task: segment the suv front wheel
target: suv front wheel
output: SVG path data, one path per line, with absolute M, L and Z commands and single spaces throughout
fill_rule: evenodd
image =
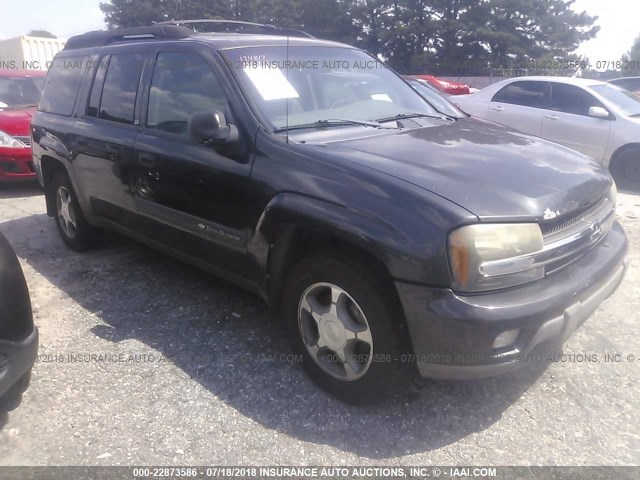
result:
M 283 293 L 283 309 L 290 341 L 295 353 L 301 356 L 303 366 L 308 375 L 324 389 L 346 402 L 363 404 L 376 402 L 395 389 L 402 380 L 401 370 L 402 337 L 402 315 L 392 292 L 392 285 L 387 285 L 378 273 L 363 262 L 329 256 L 317 256 L 304 259 L 295 266 L 287 277 Z

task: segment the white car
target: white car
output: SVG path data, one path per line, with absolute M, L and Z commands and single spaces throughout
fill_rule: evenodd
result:
M 609 167 L 619 183 L 635 186 L 640 185 L 640 98 L 625 90 L 605 82 L 576 78 L 548 77 L 520 77 L 502 81 L 487 87 L 474 94 L 457 96 L 454 101 L 463 110 L 473 116 L 508 126 L 523 132 L 556 142 L 595 158 Z

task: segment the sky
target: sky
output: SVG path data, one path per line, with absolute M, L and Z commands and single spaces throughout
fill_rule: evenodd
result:
M 91 30 L 105 28 L 102 13 L 99 8 L 100 2 L 105 0 L 1 0 L 0 11 L 0 38 L 9 38 L 28 33 L 31 29 L 41 29 L 50 31 L 62 39 Z M 596 38 L 582 44 L 576 53 L 589 57 L 591 62 L 621 59 L 621 55 L 629 50 L 634 40 L 640 33 L 640 0 L 576 0 L 573 7 L 577 11 L 586 11 L 591 15 L 598 15 L 597 24 L 602 27 Z

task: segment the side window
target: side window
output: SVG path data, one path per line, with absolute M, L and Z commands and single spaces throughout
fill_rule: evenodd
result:
M 493 102 L 498 102 L 540 108 L 545 107 L 545 93 L 547 86 L 547 82 L 529 81 L 516 81 L 504 87 L 496 93 L 492 99 Z
M 99 118 L 126 124 L 133 124 L 136 98 L 139 82 L 145 59 L 145 53 L 124 53 L 122 54 L 113 54 L 109 61 L 105 77 L 99 109 Z
M 603 107 L 603 105 L 594 97 L 587 92 L 575 86 L 557 83 L 552 83 L 550 102 L 549 109 L 572 114 L 588 116 L 589 108 L 593 106 Z
M 74 57 L 56 58 L 53 63 L 46 78 L 45 84 L 39 106 L 40 111 L 66 116 L 70 116 L 73 112 L 82 80 L 85 70 L 86 62 L 89 57 Z
M 152 78 L 147 115 L 147 127 L 153 129 L 179 134 L 186 136 L 189 116 L 196 112 L 218 110 L 227 114 L 227 101 L 222 87 L 210 67 L 204 59 L 196 54 L 177 52 L 162 52 L 158 54 Z
M 110 54 L 100 59 L 99 65 L 94 78 L 86 114 L 93 117 L 98 117 L 100 104 L 105 77 L 110 58 Z

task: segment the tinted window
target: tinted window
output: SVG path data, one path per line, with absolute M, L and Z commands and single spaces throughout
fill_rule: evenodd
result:
M 190 115 L 196 112 L 218 110 L 224 113 L 227 109 L 227 102 L 222 88 L 209 66 L 204 59 L 195 54 L 172 52 L 166 52 L 158 54 L 151 85 L 148 110 L 147 126 L 151 128 L 186 135 L 188 119 Z
M 87 116 L 97 117 L 99 112 L 100 103 L 104 81 L 110 56 L 105 56 L 100 61 L 98 69 L 96 72 L 94 79 L 87 109 Z
M 145 57 L 143 53 L 112 54 L 107 70 L 100 105 L 99 117 L 104 119 L 127 124 L 133 124 L 136 95 Z
M 504 87 L 495 94 L 491 101 L 511 104 L 542 108 L 545 104 L 545 94 L 547 83 L 534 81 L 517 81 Z
M 88 57 L 70 57 L 55 59 L 48 73 L 40 102 L 39 109 L 45 112 L 68 116 L 72 114 L 85 70 L 86 62 Z
M 550 100 L 549 109 L 567 113 L 587 116 L 589 112 L 589 108 L 593 106 L 604 107 L 597 99 L 587 92 L 577 87 L 570 85 L 556 83 L 552 83 L 551 95 Z

